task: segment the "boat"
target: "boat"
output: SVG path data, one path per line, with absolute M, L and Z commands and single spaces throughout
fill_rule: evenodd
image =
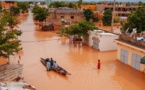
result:
M 64 69 L 58 65 L 58 67 L 57 68 L 51 67 L 51 71 L 52 70 L 62 75 L 72 75 L 69 73 Z M 42 60 L 40 60 L 42 64 L 46 67 L 45 60 L 44 58 L 39 58 Z

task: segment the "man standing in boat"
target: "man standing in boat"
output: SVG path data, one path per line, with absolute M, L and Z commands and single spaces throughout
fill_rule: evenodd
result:
M 47 71 L 50 71 L 51 64 L 49 59 L 48 57 L 45 61 L 46 67 L 47 67 Z
M 54 60 L 51 58 L 50 62 L 51 66 L 52 67 L 54 63 Z

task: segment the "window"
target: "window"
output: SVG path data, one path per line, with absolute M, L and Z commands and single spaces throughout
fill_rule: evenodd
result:
M 71 19 L 74 19 L 74 16 L 71 16 Z
M 59 16 L 62 18 L 64 18 L 64 16 Z

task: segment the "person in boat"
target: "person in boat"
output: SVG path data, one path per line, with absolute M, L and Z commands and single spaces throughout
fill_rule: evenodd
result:
M 54 60 L 51 58 L 50 63 L 52 67 L 54 63 Z
M 58 68 L 58 65 L 55 60 L 52 67 L 56 69 Z
M 46 65 L 48 61 L 49 63 L 49 58 L 47 58 L 45 59 L 45 63 Z
M 48 57 L 45 61 L 46 65 L 48 71 L 50 71 L 51 65 L 49 58 Z

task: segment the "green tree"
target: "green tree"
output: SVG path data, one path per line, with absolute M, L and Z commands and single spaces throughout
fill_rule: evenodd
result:
M 0 2 L 0 12 L 2 12 L 2 6 Z
M 2 17 L 3 21 L 6 21 L 7 23 L 7 27 L 8 25 L 10 29 L 13 30 L 13 28 L 17 26 L 18 22 L 17 17 L 13 16 L 8 12 L 4 12 L 3 15 L 3 19 Z
M 50 7 L 56 8 L 61 7 L 67 7 L 67 4 L 65 2 L 61 2 L 57 1 L 56 2 L 52 2 L 49 6 Z
M 133 28 L 137 28 L 137 32 L 139 33 L 145 30 L 145 12 L 144 8 L 140 7 L 137 9 L 137 11 L 131 13 L 128 17 L 128 21 L 122 24 L 123 31 L 127 29 L 128 28 L 129 28 L 129 32 L 133 32 L 132 31 Z
M 103 25 L 107 26 L 111 26 L 112 15 L 112 11 L 110 10 L 106 10 L 104 13 L 104 15 L 102 19 L 103 23 Z
M 85 19 L 88 21 L 94 17 L 94 14 L 92 10 L 90 9 L 84 9 L 83 12 Z
M 11 15 L 16 16 L 14 15 L 19 15 L 20 11 L 20 9 L 18 7 L 12 6 L 11 5 L 10 10 Z
M 77 6 L 73 3 L 70 2 L 67 6 L 70 8 L 77 8 Z
M 34 19 L 37 20 L 42 21 L 46 19 L 49 14 L 48 9 L 39 7 L 40 6 L 35 6 L 32 11 L 34 15 Z
M 78 8 L 80 8 L 81 10 L 81 6 L 83 1 L 81 0 L 79 0 L 78 3 Z
M 21 11 L 22 9 L 22 13 L 28 12 L 29 4 L 30 3 L 24 2 L 18 2 L 17 4 L 20 9 Z
M 16 38 L 22 34 L 23 33 L 19 30 L 15 30 L 17 29 L 10 31 L 12 32 L 7 32 L 7 27 L 6 29 L 7 25 L 7 19 L 5 19 L 5 15 L 3 13 L 0 19 L 0 57 L 9 58 L 9 55 L 13 55 L 18 52 L 18 51 L 22 49 L 20 46 L 21 44 L 20 45 L 20 40 L 19 40 Z
M 61 32 L 61 35 L 78 35 L 79 39 L 81 36 L 85 36 L 88 35 L 88 30 L 93 30 L 98 28 L 92 23 L 88 21 L 79 21 L 78 24 L 71 25 L 70 27 L 63 27 L 60 32 Z

